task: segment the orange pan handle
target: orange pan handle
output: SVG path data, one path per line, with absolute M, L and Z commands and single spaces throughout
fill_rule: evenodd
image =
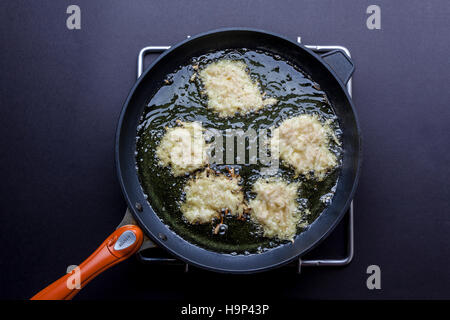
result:
M 89 282 L 102 272 L 116 264 L 126 259 L 138 251 L 142 244 L 143 240 L 143 232 L 137 225 L 126 225 L 119 228 L 110 235 L 98 248 L 95 252 L 91 254 L 88 258 L 72 271 L 51 284 L 31 298 L 31 300 L 70 300 Z

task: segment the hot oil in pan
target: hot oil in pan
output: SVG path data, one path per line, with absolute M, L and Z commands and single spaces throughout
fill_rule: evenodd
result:
M 172 127 L 176 125 L 176 120 L 201 122 L 204 128 L 210 128 L 224 131 L 229 128 L 246 130 L 251 129 L 257 131 L 279 125 L 283 120 L 306 113 L 318 115 L 322 121 L 331 120 L 331 126 L 339 140 L 341 132 L 337 118 L 324 93 L 319 86 L 300 70 L 279 57 L 263 52 L 243 49 L 212 52 L 194 59 L 191 64 L 183 66 L 168 76 L 166 81 L 151 99 L 146 106 L 138 127 L 136 161 L 141 184 L 150 204 L 164 222 L 174 231 L 187 240 L 205 248 L 219 252 L 236 253 L 253 253 L 280 245 L 280 241 L 265 238 L 253 223 L 238 220 L 232 217 L 225 218 L 224 222 L 228 228 L 224 233 L 213 234 L 214 226 L 218 223 L 201 225 L 191 225 L 184 221 L 180 209 L 180 204 L 184 199 L 183 189 L 190 176 L 174 177 L 168 168 L 161 167 L 155 154 L 156 148 L 165 132 L 165 127 Z M 267 107 L 258 112 L 226 118 L 221 118 L 207 107 L 207 98 L 199 92 L 203 89 L 200 79 L 190 80 L 195 71 L 192 66 L 198 64 L 200 70 L 209 63 L 223 58 L 245 62 L 253 79 L 258 81 L 261 91 L 279 100 L 276 105 Z M 306 206 L 312 212 L 306 219 L 310 225 L 325 209 L 333 196 L 339 173 L 339 169 L 334 170 L 321 182 L 294 176 L 293 170 L 281 164 L 276 175 L 290 182 L 301 181 L 298 199 L 299 206 Z M 236 169 L 242 178 L 242 186 L 247 200 L 255 197 L 251 191 L 252 185 L 260 176 L 261 163 L 249 165 L 227 165 Z M 211 164 L 211 168 L 223 173 L 227 172 L 227 166 Z M 331 141 L 330 147 L 341 159 L 341 148 Z

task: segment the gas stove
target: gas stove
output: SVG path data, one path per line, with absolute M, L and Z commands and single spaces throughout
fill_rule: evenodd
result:
M 293 269 L 300 275 L 303 267 L 342 267 L 351 263 L 354 255 L 354 207 L 353 200 L 344 218 L 333 232 L 333 234 L 339 232 L 344 233 L 341 241 L 345 241 L 346 254 L 340 258 L 308 258 L 315 256 L 330 238 L 330 236 L 314 249 L 310 252 L 283 267 Z M 163 249 L 154 245 L 137 253 L 137 259 L 145 264 L 152 265 L 166 265 L 181 266 L 186 273 L 190 270 L 190 266 L 184 262 L 172 256 Z M 162 53 L 171 46 L 146 46 L 139 51 L 137 61 L 137 78 L 139 78 L 143 72 L 146 64 L 146 57 L 152 55 L 157 55 Z M 337 45 L 328 45 L 324 46 L 318 45 L 304 45 L 315 53 L 323 54 L 333 50 L 339 50 L 351 58 L 350 52 L 346 47 Z M 348 93 L 352 96 L 352 78 L 350 78 L 346 85 Z M 301 37 L 297 37 L 297 42 L 301 44 Z

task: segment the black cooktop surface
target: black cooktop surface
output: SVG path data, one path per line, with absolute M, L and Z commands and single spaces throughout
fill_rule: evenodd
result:
M 308 298 L 331 299 L 450 298 L 450 252 L 449 127 L 450 115 L 448 86 L 450 70 L 448 38 L 450 7 L 446 1 L 377 1 L 381 11 L 381 29 L 369 30 L 366 24 L 368 1 L 208 1 L 95 1 L 77 0 L 81 13 L 81 30 L 69 30 L 66 25 L 68 1 L 2 1 L 0 13 L 2 49 L 0 53 L 1 74 L 0 143 L 2 152 L 0 158 L 0 209 L 0 240 L 3 256 L 0 262 L 0 298 L 28 298 L 64 273 L 68 265 L 77 264 L 89 255 L 119 223 L 126 209 L 114 169 L 114 136 L 119 113 L 136 76 L 136 57 L 141 48 L 148 45 L 172 45 L 191 35 L 221 27 L 244 26 L 276 32 L 294 40 L 300 35 L 304 44 L 343 45 L 351 51 L 356 70 L 353 79 L 353 99 L 357 109 L 363 134 L 364 161 L 362 174 L 355 199 L 355 259 L 346 268 L 304 268 L 299 276 L 293 266 L 262 274 L 239 276 L 216 274 L 200 270 L 184 273 L 181 266 L 147 266 L 133 258 L 104 273 L 80 292 L 76 299 L 185 298 L 211 298 L 211 287 L 217 300 L 235 293 L 248 298 Z M 345 221 L 310 257 L 338 257 L 345 254 Z M 367 267 L 375 264 L 381 268 L 381 290 L 369 290 L 366 285 Z

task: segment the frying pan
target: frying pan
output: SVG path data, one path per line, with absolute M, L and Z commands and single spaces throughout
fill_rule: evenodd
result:
M 116 136 L 115 155 L 118 178 L 131 215 L 126 217 L 119 228 L 108 237 L 96 251 L 75 270 L 67 274 L 37 294 L 31 299 L 70 299 L 85 285 L 103 271 L 134 254 L 146 243 L 152 243 L 143 239 L 147 236 L 157 245 L 166 249 L 173 255 L 189 264 L 212 271 L 230 273 L 251 273 L 264 271 L 281 266 L 306 253 L 323 240 L 329 234 L 342 218 L 349 206 L 355 191 L 360 172 L 361 160 L 361 139 L 359 125 L 351 99 L 344 86 L 354 71 L 353 63 L 343 52 L 336 50 L 320 56 L 303 46 L 276 34 L 252 29 L 232 28 L 215 30 L 192 37 L 172 47 L 156 59 L 146 70 L 133 87 L 125 102 L 119 119 Z M 247 48 L 253 50 L 263 50 L 279 56 L 297 66 L 309 75 L 325 91 L 339 121 L 342 132 L 342 141 L 343 153 L 342 166 L 332 203 L 307 229 L 296 237 L 294 242 L 282 245 L 258 254 L 242 255 L 234 255 L 210 251 L 190 243 L 172 231 L 158 217 L 147 200 L 141 187 L 136 169 L 135 155 L 136 147 L 136 132 L 140 117 L 148 100 L 159 88 L 166 76 L 181 65 L 189 63 L 192 58 L 213 51 L 231 48 Z

